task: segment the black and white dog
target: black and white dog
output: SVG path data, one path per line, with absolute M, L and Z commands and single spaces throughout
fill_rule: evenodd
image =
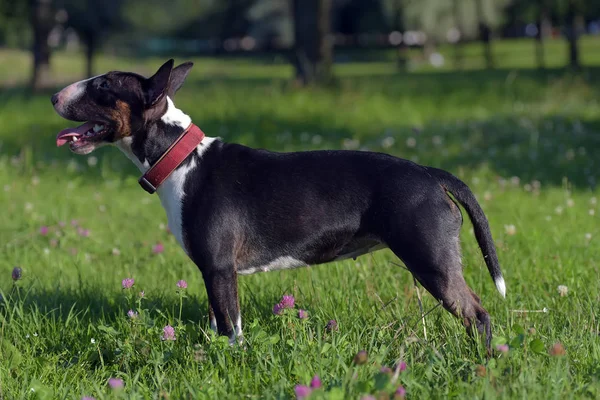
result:
M 500 294 L 505 297 L 505 286 L 487 219 L 468 186 L 448 172 L 380 153 L 351 151 L 317 151 L 277 153 L 224 142 L 217 138 L 203 137 L 172 170 L 156 190 L 167 213 L 169 227 L 181 246 L 202 272 L 209 300 L 211 327 L 234 340 L 242 334 L 241 320 L 237 289 L 237 275 L 320 264 L 357 256 L 388 247 L 402 260 L 422 285 L 452 313 L 462 319 L 468 330 L 473 324 L 484 336 L 489 351 L 492 336 L 490 318 L 476 294 L 467 286 L 462 273 L 459 233 L 462 223 L 461 211 L 449 193 L 464 207 L 473 223 L 475 234 L 490 273 Z M 190 117 L 174 106 L 173 99 L 193 65 L 187 62 L 173 69 L 173 60 L 168 60 L 150 79 L 133 73 L 112 72 L 72 84 L 53 96 L 52 102 L 57 113 L 68 120 L 87 122 L 79 127 L 62 131 L 57 138 L 57 145 L 69 143 L 71 151 L 86 155 L 103 144 L 113 144 L 126 154 L 144 174 L 161 161 L 191 124 Z

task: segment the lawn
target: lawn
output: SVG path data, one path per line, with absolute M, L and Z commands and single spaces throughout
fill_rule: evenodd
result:
M 53 113 L 48 93 L 33 95 L 18 87 L 26 78 L 26 55 L 15 51 L 0 51 L 3 71 L 7 71 L 0 98 L 0 302 L 0 399 L 78 399 L 89 395 L 97 399 L 262 398 L 293 398 L 296 385 L 307 385 L 316 374 L 323 384 L 310 398 L 360 398 L 368 394 L 392 393 L 402 384 L 408 398 L 525 398 L 529 399 L 600 398 L 600 215 L 598 182 L 600 161 L 600 62 L 591 62 L 577 75 L 555 67 L 540 71 L 507 65 L 493 71 L 424 70 L 409 74 L 397 72 L 388 63 L 352 63 L 338 67 L 339 86 L 326 90 L 297 90 L 288 85 L 289 67 L 234 60 L 200 59 L 175 101 L 210 136 L 279 151 L 351 148 L 381 151 L 451 171 L 470 185 L 488 216 L 507 285 L 507 299 L 501 299 L 490 278 L 468 222 L 463 227 L 462 240 L 465 277 L 492 316 L 495 354 L 489 361 L 481 344 L 469 339 L 460 323 L 413 283 L 411 275 L 387 249 L 350 261 L 299 269 L 239 277 L 245 347 L 231 346 L 209 330 L 206 294 L 200 274 L 165 228 L 166 218 L 157 197 L 146 194 L 137 184 L 138 172 L 117 149 L 104 148 L 85 158 L 54 147 L 56 133 L 69 124 Z M 116 68 L 148 73 L 160 66 L 160 59 L 140 60 L 101 57 L 98 72 Z M 59 82 L 76 80 L 83 66 L 67 53 L 55 57 Z M 271 310 L 283 295 L 294 295 L 296 308 L 275 316 Z M 166 325 L 174 326 L 176 340 L 160 340 Z M 110 388 L 109 378 L 121 379 L 125 387 Z M 22 269 L 21 280 L 10 279 L 14 266 Z M 122 288 L 124 278 L 135 279 L 133 288 Z M 421 320 L 418 293 L 422 294 L 425 319 Z M 397 377 L 381 367 L 399 367 Z M 299 309 L 306 310 L 308 318 L 298 319 Z M 187 281 L 187 289 L 176 287 L 179 280 Z

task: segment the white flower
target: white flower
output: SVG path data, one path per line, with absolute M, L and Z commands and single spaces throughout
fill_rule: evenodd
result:
M 45 255 L 49 255 L 50 253 L 50 249 L 46 247 L 46 248 L 43 249 L 43 251 Z
M 511 225 L 504 225 L 506 234 L 511 235 L 515 235 L 516 233 L 516 229 L 515 225 L 509 224 Z
M 25 337 L 27 338 L 25 339 L 27 339 L 31 338 L 30 337 L 29 333 L 28 335 L 27 333 Z
M 569 207 L 573 207 L 575 204 L 574 200 L 570 198 L 567 201 L 567 206 Z
M 27 211 L 31 211 L 33 208 L 33 204 L 29 202 L 26 202 L 24 205 L 25 210 Z
M 519 186 L 520 182 L 520 178 L 518 176 L 514 176 L 510 178 L 510 181 L 513 186 Z
M 592 238 L 592 234 L 590 233 L 586 233 L 585 236 L 586 241 L 590 241 Z
M 112 251 L 112 255 L 117 256 L 121 254 L 120 250 L 117 248 L 113 248 Z
M 33 334 L 34 337 L 37 337 L 38 335 L 37 331 L 36 333 L 35 331 Z
M 569 149 L 565 154 L 565 158 L 570 161 L 571 160 L 573 160 L 575 156 L 575 151 L 573 149 Z
M 591 205 L 596 205 L 597 203 L 597 199 L 596 197 L 592 197 L 589 202 L 590 202 Z
M 91 167 L 96 166 L 98 162 L 98 161 L 97 157 L 93 156 L 90 156 L 87 160 L 88 165 Z
M 588 212 L 590 216 L 594 216 L 595 214 L 595 210 L 593 209 L 589 209 L 589 210 Z
M 342 145 L 343 149 L 348 150 L 355 150 L 359 148 L 360 146 L 360 141 L 356 139 L 344 139 L 342 143 Z
M 568 291 L 568 287 L 564 285 L 559 285 L 557 288 L 558 291 L 560 295 L 561 296 L 563 297 L 567 295 Z
M 318 145 L 322 143 L 322 137 L 319 135 L 314 135 L 311 141 L 313 145 Z
M 93 338 L 91 338 L 91 342 L 92 344 L 96 343 L 96 340 Z
M 524 186 L 524 190 L 528 192 L 531 192 L 532 190 L 532 185 L 530 184 L 525 184 Z
M 32 179 L 32 185 L 36 186 L 37 185 L 40 183 L 40 178 L 38 176 L 34 176 Z
M 417 142 L 415 138 L 413 137 L 409 137 L 406 141 L 406 146 L 410 148 L 412 148 L 416 147 Z
M 385 137 L 381 142 L 381 146 L 384 148 L 390 148 L 394 145 L 395 141 L 395 140 L 393 137 L 389 136 L 387 137 Z
M 484 194 L 484 200 L 486 201 L 490 201 L 492 198 L 493 197 L 491 192 L 487 191 Z
M 75 172 L 80 170 L 80 167 L 76 160 L 71 159 L 68 163 L 66 169 L 70 172 Z
M 562 214 L 563 210 L 564 209 L 560 206 L 556 207 L 555 210 L 556 214 L 560 214 L 558 215 Z

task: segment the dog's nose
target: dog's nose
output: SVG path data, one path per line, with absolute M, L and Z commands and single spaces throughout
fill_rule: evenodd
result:
M 54 94 L 51 98 L 51 101 L 53 105 L 56 105 L 58 103 L 59 99 L 58 93 Z

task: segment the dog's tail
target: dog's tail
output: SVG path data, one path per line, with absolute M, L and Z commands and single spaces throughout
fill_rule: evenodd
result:
M 495 247 L 490 230 L 488 221 L 483 211 L 472 192 L 466 184 L 453 175 L 443 170 L 435 168 L 427 167 L 427 171 L 436 178 L 442 185 L 446 191 L 451 193 L 465 209 L 469 216 L 474 227 L 474 232 L 489 272 L 496 285 L 497 289 L 504 298 L 506 295 L 506 285 L 500 267 Z

